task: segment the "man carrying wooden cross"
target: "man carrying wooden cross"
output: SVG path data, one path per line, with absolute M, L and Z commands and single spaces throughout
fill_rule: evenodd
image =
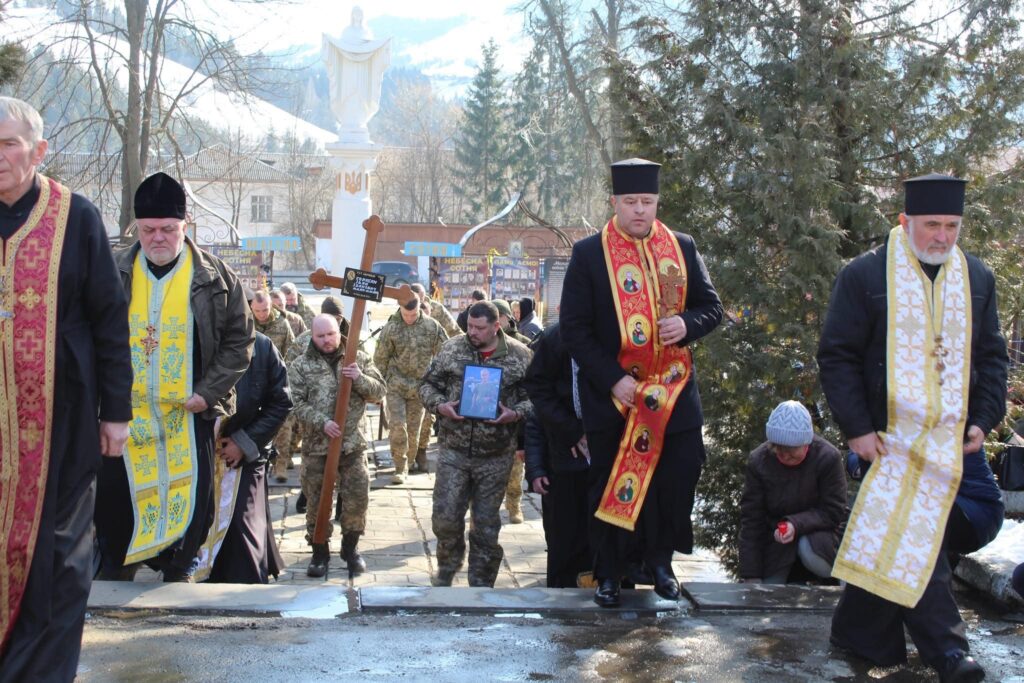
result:
M 837 275 L 818 351 L 821 382 L 835 420 L 849 440 L 850 450 L 873 464 L 859 492 L 832 574 L 848 582 L 833 618 L 832 644 L 887 668 L 906 662 L 905 626 L 924 661 L 937 670 L 941 681 L 976 681 L 984 678 L 984 670 L 970 657 L 965 631 L 951 588 L 952 573 L 947 551 L 973 552 L 995 537 L 1002 523 L 1003 506 L 982 448 L 986 434 L 1000 423 L 1005 412 L 1008 352 L 999 328 L 994 275 L 979 259 L 958 249 L 966 185 L 962 179 L 933 174 L 905 181 L 905 210 L 884 244 L 854 259 Z
M 690 346 L 720 324 L 724 310 L 692 237 L 672 230 L 657 220 L 659 164 L 633 158 L 611 165 L 614 216 L 600 234 L 576 242 L 565 278 L 560 314 L 562 336 L 578 368 L 578 395 L 592 461 L 590 471 L 590 498 L 595 517 L 591 524 L 591 545 L 596 554 L 595 575 L 599 582 L 594 600 L 600 606 L 616 606 L 628 556 L 637 548 L 654 577 L 656 593 L 667 599 L 677 599 L 681 591 L 671 569 L 673 551 L 692 552 L 693 539 L 691 515 L 697 481 L 705 458 L 701 429 L 703 419 Z

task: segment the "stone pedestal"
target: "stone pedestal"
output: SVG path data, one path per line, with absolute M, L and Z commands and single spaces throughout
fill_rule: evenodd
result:
M 330 249 L 330 263 L 325 266 L 328 271 L 341 277 L 346 267 L 359 268 L 366 233 L 362 226 L 363 221 L 372 215 L 372 205 L 369 186 L 370 174 L 374 171 L 381 146 L 372 143 L 356 144 L 339 142 L 326 145 L 336 177 L 336 191 L 332 206 L 332 235 Z M 343 296 L 347 317 L 351 318 L 354 300 Z

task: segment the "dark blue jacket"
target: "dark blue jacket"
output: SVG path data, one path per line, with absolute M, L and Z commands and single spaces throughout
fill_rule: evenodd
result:
M 245 455 L 246 462 L 265 461 L 269 458 L 274 438 L 293 406 L 288 381 L 287 369 L 278 351 L 269 338 L 256 331 L 252 362 L 236 386 L 236 412 L 226 420 L 221 429 L 222 436 L 231 436 Z

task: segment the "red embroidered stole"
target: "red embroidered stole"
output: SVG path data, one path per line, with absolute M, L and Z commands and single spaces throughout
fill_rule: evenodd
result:
M 642 239 L 631 238 L 619 229 L 613 218 L 602 231 L 602 241 L 618 319 L 621 339 L 618 359 L 623 368 L 637 380 L 636 408 L 630 411 L 616 400 L 617 409 L 628 419 L 612 471 L 595 516 L 603 521 L 633 531 L 663 447 L 665 430 L 676 402 L 691 375 L 692 357 L 690 350 L 676 345 L 664 347 L 659 340 L 657 320 L 680 313 L 685 309 L 687 289 L 687 272 L 679 241 L 661 221 L 655 221 L 648 236 Z
M 0 536 L 0 630 L 6 643 L 18 615 L 36 544 L 49 464 L 54 389 L 58 282 L 60 261 L 70 207 L 71 191 L 52 180 L 39 176 L 40 196 L 27 221 L 4 245 L 0 283 L 0 331 L 3 370 L 0 374 Z

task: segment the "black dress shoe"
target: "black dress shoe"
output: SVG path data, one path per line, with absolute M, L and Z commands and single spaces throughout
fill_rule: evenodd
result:
M 617 607 L 620 603 L 620 586 L 619 581 L 612 579 L 600 579 L 594 597 L 594 602 L 601 607 Z
M 969 655 L 961 651 L 947 656 L 935 667 L 939 675 L 940 683 L 975 683 L 984 679 L 985 675 L 984 669 Z
M 651 569 L 654 580 L 654 589 L 657 594 L 664 599 L 668 600 L 677 601 L 680 596 L 680 590 L 678 582 L 670 567 L 662 566 L 656 566 Z

